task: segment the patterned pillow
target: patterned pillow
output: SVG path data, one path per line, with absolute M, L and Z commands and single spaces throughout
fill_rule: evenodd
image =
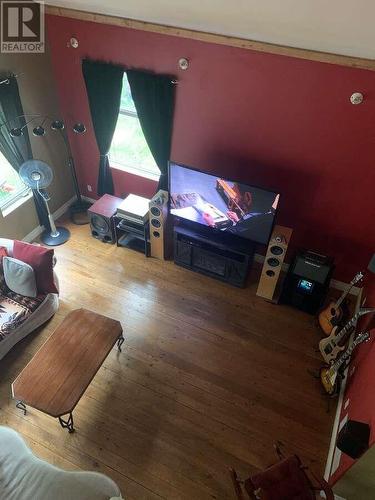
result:
M 0 342 L 6 338 L 6 336 L 11 334 L 38 308 L 45 298 L 45 293 L 34 298 L 23 296 L 15 293 L 10 290 L 5 283 L 2 260 L 0 258 Z

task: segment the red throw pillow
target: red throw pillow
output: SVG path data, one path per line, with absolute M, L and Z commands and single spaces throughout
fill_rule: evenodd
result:
M 53 269 L 53 264 L 54 250 L 39 246 L 34 245 L 20 241 L 15 240 L 14 243 L 13 254 L 14 258 L 18 259 L 30 265 L 34 270 L 36 277 L 36 281 L 38 292 L 43 294 L 46 293 L 59 293 L 54 282 Z

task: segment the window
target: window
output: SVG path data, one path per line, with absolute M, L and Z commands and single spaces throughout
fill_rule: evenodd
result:
M 0 209 L 4 211 L 11 205 L 21 198 L 27 195 L 30 190 L 25 185 L 20 178 L 18 174 L 9 163 L 2 153 L 0 151 Z
M 121 97 L 120 110 L 116 127 L 109 154 L 110 162 L 114 167 L 140 176 L 158 180 L 160 176 L 160 171 L 156 164 L 143 133 L 132 97 L 129 84 L 126 74 L 124 72 L 122 93 Z

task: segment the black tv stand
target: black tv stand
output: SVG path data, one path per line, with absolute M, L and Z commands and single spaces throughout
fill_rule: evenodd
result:
M 224 241 L 220 234 L 211 233 L 213 235 L 202 234 L 190 228 L 179 226 L 174 226 L 174 262 L 178 265 L 223 281 L 239 287 L 244 287 L 250 266 L 252 263 L 255 250 L 255 244 L 247 240 L 237 238 L 233 238 L 233 242 Z

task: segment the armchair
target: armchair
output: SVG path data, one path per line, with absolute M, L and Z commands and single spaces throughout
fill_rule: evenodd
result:
M 26 297 L 15 293 L 10 290 L 5 283 L 2 265 L 0 263 L 0 360 L 12 349 L 14 345 L 20 341 L 44 323 L 54 315 L 58 308 L 59 303 L 58 294 L 54 293 L 45 294 L 41 294 L 34 298 Z M 13 257 L 13 240 L 0 238 L 0 245 L 6 248 L 9 256 Z M 57 277 L 54 272 L 54 277 L 56 285 L 58 286 Z

